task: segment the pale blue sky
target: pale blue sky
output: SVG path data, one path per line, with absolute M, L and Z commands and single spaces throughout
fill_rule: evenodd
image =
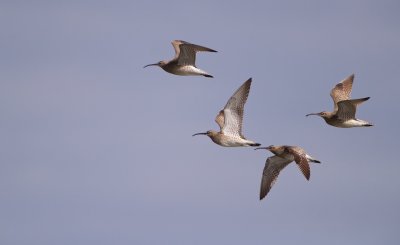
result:
M 396 1 L 216 1 L 1 1 L 0 9 L 0 243 L 9 245 L 174 244 L 400 244 L 400 167 L 398 158 L 400 113 L 398 104 L 400 68 L 400 3 Z M 323 163 L 311 165 L 311 178 L 308 183 L 294 164 L 284 169 L 265 201 L 258 201 L 261 173 L 269 153 L 248 148 L 222 148 L 205 137 L 191 137 L 193 133 L 219 128 L 213 119 L 235 90 L 250 76 L 254 79 L 245 111 L 244 135 L 264 145 L 277 144 L 300 145 Z M 357 116 L 374 124 L 371 128 L 338 129 L 328 126 L 319 118 L 306 118 L 304 114 L 333 109 L 329 91 L 335 84 L 353 72 L 355 76 L 352 97 L 357 98 L 371 96 L 370 100 L 358 108 Z M 220 52 L 198 54 L 197 64 L 216 78 L 173 76 L 156 67 L 142 68 L 146 64 L 172 58 L 174 54 L 170 41 L 180 39 L 212 48 Z

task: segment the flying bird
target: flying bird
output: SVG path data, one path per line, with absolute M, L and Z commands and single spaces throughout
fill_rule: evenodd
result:
M 207 135 L 215 143 L 222 146 L 228 147 L 251 146 L 260 146 L 260 144 L 245 138 L 242 133 L 243 116 L 244 110 L 244 106 L 248 97 L 252 80 L 250 77 L 246 82 L 243 83 L 230 98 L 225 106 L 218 114 L 215 119 L 220 128 L 219 132 L 212 130 L 210 130 L 204 133 L 197 133 L 193 135 Z
M 297 162 L 296 163 L 307 180 L 309 180 L 310 176 L 310 171 L 309 162 L 320 163 L 320 161 L 315 159 L 307 154 L 304 149 L 297 146 L 289 146 L 285 145 L 279 146 L 270 145 L 272 146 L 255 148 L 255 150 L 261 149 L 265 149 L 270 151 L 275 155 L 267 158 L 265 166 L 263 172 L 260 191 L 260 200 L 262 200 L 268 193 L 276 181 L 280 171 L 293 161 Z
M 194 44 L 189 43 L 181 40 L 175 40 L 171 42 L 174 48 L 175 52 L 175 56 L 172 60 L 168 61 L 160 61 L 157 63 L 151 64 L 144 66 L 144 68 L 150 66 L 158 66 L 167 72 L 177 75 L 187 76 L 188 75 L 199 75 L 212 78 L 213 76 L 202 70 L 196 67 L 195 62 L 196 57 L 196 53 L 200 51 L 217 52 L 215 50 L 205 47 Z
M 330 96 L 332 97 L 334 104 L 334 112 L 329 112 L 325 111 L 317 113 L 310 113 L 305 116 L 316 115 L 322 117 L 326 122 L 328 124 L 333 126 L 342 128 L 361 127 L 368 127 L 373 125 L 366 121 L 355 118 L 357 106 L 366 101 L 371 97 L 367 97 L 358 99 L 350 99 L 350 95 L 352 90 L 352 86 L 354 78 L 354 74 L 353 74 L 343 80 L 334 87 L 331 91 Z

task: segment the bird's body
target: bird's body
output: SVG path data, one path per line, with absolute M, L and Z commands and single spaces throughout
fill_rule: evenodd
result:
M 321 163 L 319 161 L 309 155 L 301 148 L 297 146 L 289 146 L 285 145 L 279 146 L 272 146 L 257 148 L 255 149 L 265 149 L 271 151 L 275 156 L 268 157 L 264 168 L 262 178 L 260 190 L 260 200 L 262 200 L 268 193 L 276 181 L 279 174 L 281 170 L 285 168 L 291 162 L 295 161 L 296 163 L 307 180 L 309 180 L 310 176 L 310 168 L 308 162 Z
M 360 127 L 368 127 L 373 125 L 363 120 L 355 118 L 357 106 L 366 101 L 371 97 L 367 97 L 358 99 L 350 99 L 351 90 L 354 78 L 354 74 L 339 82 L 332 90 L 330 94 L 333 100 L 334 104 L 334 112 L 328 112 L 324 111 L 319 113 L 310 113 L 305 116 L 316 115 L 321 117 L 325 120 L 327 124 L 337 127 L 343 128 Z
M 236 91 L 230 98 L 224 108 L 224 109 L 219 112 L 215 119 L 216 123 L 221 127 L 219 132 L 212 130 L 210 130 L 204 133 L 199 133 L 192 135 L 206 135 L 210 137 L 213 142 L 219 145 L 227 147 L 252 146 L 259 146 L 260 144 L 245 138 L 242 133 L 242 129 L 244 108 L 250 89 L 252 79 L 250 78 L 240 87 Z
M 157 63 L 147 65 L 144 67 L 151 66 L 158 66 L 167 72 L 177 75 L 186 76 L 194 75 L 198 75 L 208 77 L 213 77 L 213 76 L 202 70 L 196 67 L 195 62 L 196 57 L 196 53 L 201 51 L 216 52 L 215 50 L 205 47 L 194 44 L 189 43 L 181 40 L 173 40 L 172 44 L 175 50 L 175 56 L 172 60 L 168 61 L 161 61 Z
M 261 145 L 254 142 L 255 141 L 248 140 L 244 138 L 230 135 L 223 134 L 223 133 L 210 130 L 207 135 L 210 137 L 213 142 L 219 145 L 226 147 L 231 147 L 250 146 L 258 146 Z
M 366 121 L 359 119 L 353 119 L 343 120 L 335 116 L 330 118 L 325 117 L 323 118 L 326 122 L 329 125 L 341 128 L 362 127 L 365 127 L 372 126 L 371 124 Z
M 171 62 L 163 66 L 160 67 L 167 72 L 177 75 L 183 76 L 200 75 L 207 77 L 213 77 L 206 72 L 192 65 L 181 65 L 175 64 L 178 62 Z

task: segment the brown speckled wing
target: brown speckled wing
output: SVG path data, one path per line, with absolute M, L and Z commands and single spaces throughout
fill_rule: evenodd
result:
M 346 100 L 338 102 L 338 108 L 337 115 L 339 119 L 344 120 L 355 119 L 356 109 L 358 105 L 369 99 L 369 97 L 364 98 L 350 100 Z
M 287 147 L 288 152 L 292 154 L 294 157 L 295 162 L 296 162 L 304 176 L 308 181 L 310 178 L 310 169 L 308 161 L 306 156 L 306 152 L 301 148 L 296 146 L 291 146 L 293 147 Z
M 214 52 L 218 52 L 214 50 L 209 48 L 194 44 L 189 43 L 181 40 L 175 40 L 171 42 L 176 52 L 175 58 L 178 59 L 178 64 L 181 65 L 190 65 L 195 66 L 196 52 L 203 51 Z
M 338 109 L 338 107 L 337 103 L 344 100 L 348 100 L 350 99 L 350 95 L 352 90 L 352 86 L 354 78 L 354 74 L 351 75 L 343 80 L 334 87 L 331 91 L 330 96 L 332 97 L 334 104 L 334 111 L 335 113 Z
M 240 86 L 230 98 L 225 106 L 223 110 L 224 112 L 224 125 L 222 129 L 222 132 L 227 135 L 238 137 L 245 138 L 242 133 L 243 116 L 244 112 L 244 106 L 247 100 L 249 93 L 252 79 L 250 78 Z
M 291 161 L 292 160 L 285 159 L 278 156 L 273 156 L 268 158 L 267 158 L 262 177 L 260 191 L 260 200 L 262 200 L 268 193 L 272 187 L 274 185 L 281 170 L 287 166 Z

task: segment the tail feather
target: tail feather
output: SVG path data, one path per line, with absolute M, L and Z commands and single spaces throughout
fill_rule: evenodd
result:
M 309 162 L 320 163 L 322 163 L 320 161 L 314 158 L 307 154 L 306 153 L 306 157 Z
M 213 78 L 213 76 L 208 74 L 204 74 L 203 76 L 211 78 Z
M 254 147 L 262 145 L 259 143 L 252 143 L 250 144 L 249 145 L 249 146 L 253 146 Z

